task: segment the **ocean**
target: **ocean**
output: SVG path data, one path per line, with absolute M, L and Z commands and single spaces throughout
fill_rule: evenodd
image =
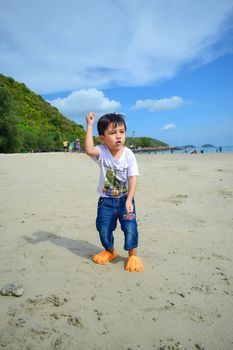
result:
M 197 153 L 232 153 L 233 151 L 233 146 L 217 146 L 215 147 L 197 147 L 193 148 L 179 149 L 162 150 L 154 151 L 146 152 L 148 151 L 143 151 L 140 153 L 148 153 L 167 154 L 171 154 L 171 153 L 175 154 L 179 154 L 192 153 L 195 149 Z

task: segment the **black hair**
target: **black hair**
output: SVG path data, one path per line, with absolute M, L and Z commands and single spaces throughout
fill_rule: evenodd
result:
M 99 135 L 103 135 L 110 124 L 113 124 L 113 127 L 116 128 L 118 124 L 123 124 L 126 132 L 126 127 L 125 118 L 123 114 L 114 113 L 111 113 L 103 115 L 98 121 L 97 126 L 97 127 Z

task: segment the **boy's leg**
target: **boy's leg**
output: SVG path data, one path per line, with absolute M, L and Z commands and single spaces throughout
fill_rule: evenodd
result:
M 133 235 L 131 230 L 127 231 L 128 230 L 124 231 L 125 239 L 125 245 L 124 249 L 127 250 L 128 250 L 128 257 L 129 255 L 127 262 L 125 266 L 125 269 L 130 272 L 138 272 L 144 269 L 144 267 L 139 257 L 137 257 L 137 246 L 132 248 L 127 247 L 127 244 L 133 244 L 133 241 L 137 242 Z
M 93 256 L 92 259 L 95 262 L 101 264 L 105 264 L 117 257 L 117 255 L 114 251 L 114 241 L 113 232 L 116 227 L 117 217 L 114 212 L 114 208 L 113 203 L 111 199 L 107 198 L 100 197 L 98 203 L 98 207 L 96 223 L 96 227 L 99 233 L 100 239 L 103 246 L 105 250 Z
M 144 269 L 144 267 L 139 258 L 137 257 L 138 235 L 137 223 L 136 218 L 135 204 L 133 201 L 134 207 L 134 211 L 128 215 L 125 206 L 121 207 L 119 218 L 121 224 L 121 228 L 124 233 L 125 238 L 125 242 L 124 249 L 128 251 L 129 257 L 125 267 L 126 270 L 132 272 L 138 272 Z
M 132 256 L 136 256 L 137 254 L 137 248 L 133 248 L 129 250 L 128 253 L 129 257 Z

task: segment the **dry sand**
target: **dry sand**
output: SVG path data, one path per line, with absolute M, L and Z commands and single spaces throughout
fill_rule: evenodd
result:
M 96 191 L 99 169 L 86 155 L 51 154 L 0 155 L 0 288 L 7 283 L 17 280 L 23 283 L 25 291 L 22 297 L 0 296 L 0 348 L 13 350 L 26 349 L 104 350 L 139 349 L 184 349 L 233 350 L 232 320 L 233 314 L 233 154 L 163 155 L 137 155 L 140 172 L 136 201 L 140 238 L 139 254 L 145 266 L 145 271 L 138 273 L 130 273 L 123 270 L 127 255 L 123 248 L 123 236 L 119 228 L 115 232 L 116 248 L 120 257 L 104 267 L 91 262 L 91 256 L 102 248 L 95 227 L 97 195 Z

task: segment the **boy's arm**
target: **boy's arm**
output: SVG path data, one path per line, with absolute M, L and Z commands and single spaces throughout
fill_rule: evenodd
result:
M 134 209 L 132 201 L 134 197 L 136 190 L 137 180 L 137 176 L 129 176 L 128 179 L 128 193 L 126 203 L 126 207 L 127 213 L 133 212 Z
M 95 117 L 95 113 L 93 112 L 89 112 L 86 117 L 87 127 L 85 141 L 85 147 L 84 145 L 85 152 L 87 155 L 98 158 L 99 154 L 99 153 L 98 149 L 94 147 L 93 136 L 93 128 Z

